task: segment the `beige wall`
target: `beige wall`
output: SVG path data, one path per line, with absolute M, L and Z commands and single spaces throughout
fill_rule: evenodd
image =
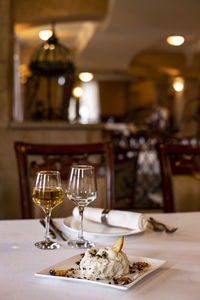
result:
M 10 0 L 1 0 L 0 3 L 0 38 L 1 42 L 0 53 L 0 127 L 4 127 L 8 124 L 10 113 L 9 108 L 10 110 L 10 103 L 11 99 L 10 95 L 12 90 L 12 80 L 10 75 L 11 73 L 11 65 L 9 62 L 11 61 L 12 53 L 11 48 L 12 50 L 12 22 L 11 17 L 12 19 L 11 11 Z
M 153 102 L 154 102 L 156 97 L 155 90 L 155 85 L 153 81 L 151 80 L 141 80 L 131 85 L 131 94 L 132 96 L 130 102 L 130 107 L 133 108 L 146 107 L 150 106 L 151 107 Z
M 100 81 L 99 84 L 100 94 L 101 114 L 104 116 L 110 116 L 108 115 L 116 116 L 120 116 L 127 112 L 127 104 L 128 88 L 129 86 L 127 82 L 119 81 Z
M 11 63 L 12 50 L 12 23 L 11 8 L 11 4 L 10 0 L 1 0 L 0 3 L 0 40 L 2 41 L 0 49 L 0 137 L 1 141 L 0 150 L 0 202 L 1 206 L 0 213 L 0 218 L 11 217 L 12 213 L 10 215 L 8 212 L 10 204 L 14 199 L 9 198 L 8 194 L 12 189 L 12 171 L 10 178 L 9 173 L 13 163 L 11 159 L 12 156 L 9 150 L 8 145 L 10 140 L 7 129 L 8 127 L 10 116 L 10 107 L 12 87 L 12 80 L 8 81 L 11 73 Z M 14 202 L 13 205 L 14 208 Z M 17 210 L 19 209 L 15 208 Z

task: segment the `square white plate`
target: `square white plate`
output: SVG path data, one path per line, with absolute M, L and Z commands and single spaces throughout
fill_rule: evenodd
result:
M 126 290 L 133 286 L 134 285 L 140 280 L 149 274 L 160 268 L 166 261 L 148 258 L 146 257 L 137 257 L 139 256 L 128 257 L 130 264 L 134 262 L 146 262 L 151 265 L 150 266 L 147 270 L 142 271 L 141 273 L 135 273 L 126 275 L 133 280 L 130 284 L 124 285 L 117 285 L 113 283 L 109 284 L 109 281 L 111 282 L 111 280 L 92 280 L 74 278 L 57 276 L 50 275 L 49 272 L 50 269 L 61 270 L 67 269 L 72 267 L 74 268 L 78 268 L 77 263 L 75 262 L 80 261 L 81 257 L 80 255 L 76 255 L 49 267 L 34 274 L 37 276 L 48 278 L 52 280 L 64 280 L 78 283 L 89 284 L 94 284 L 117 289 Z

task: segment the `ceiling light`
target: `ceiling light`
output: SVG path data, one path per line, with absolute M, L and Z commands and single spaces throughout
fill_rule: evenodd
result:
M 39 33 L 40 40 L 41 39 L 45 41 L 49 39 L 52 35 L 53 34 L 52 30 L 41 30 Z
M 92 73 L 86 72 L 82 72 L 80 73 L 79 74 L 79 79 L 84 82 L 88 82 L 92 80 L 94 76 Z
M 183 78 L 179 77 L 178 77 L 176 78 L 175 79 L 173 85 L 174 90 L 177 92 L 179 92 L 183 91 L 184 87 L 184 82 Z
M 167 40 L 167 43 L 173 46 L 179 46 L 183 44 L 185 39 L 184 38 L 183 36 L 168 36 L 166 40 Z
M 77 98 L 81 97 L 83 93 L 83 89 L 79 87 L 77 87 L 73 89 L 73 95 Z

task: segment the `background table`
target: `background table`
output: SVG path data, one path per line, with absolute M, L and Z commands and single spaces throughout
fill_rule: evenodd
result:
M 163 232 L 161 233 L 154 232 L 150 229 L 143 233 L 125 237 L 124 250 L 128 255 L 135 255 L 148 257 L 167 261 L 165 265 L 159 270 L 144 278 L 130 289 L 126 291 L 116 290 L 108 287 L 96 286 L 90 284 L 66 282 L 67 281 L 40 278 L 33 275 L 34 273 L 76 254 L 84 252 L 83 250 L 71 249 L 64 242 L 58 250 L 40 250 L 34 247 L 34 242 L 43 239 L 44 230 L 37 220 L 22 220 L 0 221 L 0 299 L 4 300 L 11 299 L 35 299 L 74 299 L 72 300 L 81 299 L 93 300 L 104 299 L 124 299 L 155 299 L 200 299 L 200 212 L 194 213 L 156 214 L 151 215 L 157 219 L 165 222 L 171 226 L 178 226 L 178 231 L 171 235 Z M 116 238 L 95 238 L 96 246 L 103 246 L 112 245 Z M 64 229 L 63 220 L 58 218 L 56 221 L 60 228 Z

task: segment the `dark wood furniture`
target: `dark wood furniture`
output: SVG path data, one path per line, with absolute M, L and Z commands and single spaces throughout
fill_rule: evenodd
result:
M 118 130 L 109 130 L 107 129 L 103 131 L 103 139 L 112 140 L 114 146 L 115 164 L 115 184 L 116 190 L 115 194 L 117 207 L 125 209 L 129 208 L 139 210 L 148 209 L 161 209 L 160 203 L 154 198 L 161 198 L 157 195 L 160 191 L 160 181 L 159 163 L 156 154 L 155 145 L 159 139 L 158 135 L 157 135 L 145 130 L 139 130 L 136 132 L 125 132 Z M 123 188 L 124 185 L 127 188 Z
M 34 218 L 31 198 L 32 190 L 31 181 L 35 176 L 36 172 L 40 170 L 60 170 L 62 180 L 67 180 L 69 168 L 72 164 L 82 164 L 88 163 L 95 166 L 97 175 L 105 178 L 106 188 L 106 208 L 110 209 L 114 207 L 115 196 L 114 195 L 114 170 L 113 147 L 112 143 L 107 142 L 88 144 L 61 145 L 43 144 L 33 144 L 21 142 L 15 142 L 14 145 L 17 159 L 20 185 L 22 218 Z
M 200 171 L 200 145 L 193 145 L 189 144 L 185 145 L 179 143 L 175 144 L 175 143 L 171 144 L 167 143 L 157 143 L 156 146 L 159 162 L 160 160 L 161 176 L 161 180 L 163 196 L 164 212 L 174 212 L 174 197 L 172 179 L 172 175 L 190 175 L 194 177 L 195 172 Z
M 138 158 L 139 149 L 130 143 L 130 139 L 129 135 L 125 135 L 123 131 L 111 130 L 105 130 L 102 132 L 102 136 L 103 140 L 112 141 L 114 149 L 114 161 L 115 183 L 115 208 L 118 209 L 127 209 L 127 210 L 135 208 L 136 182 L 137 178 Z

